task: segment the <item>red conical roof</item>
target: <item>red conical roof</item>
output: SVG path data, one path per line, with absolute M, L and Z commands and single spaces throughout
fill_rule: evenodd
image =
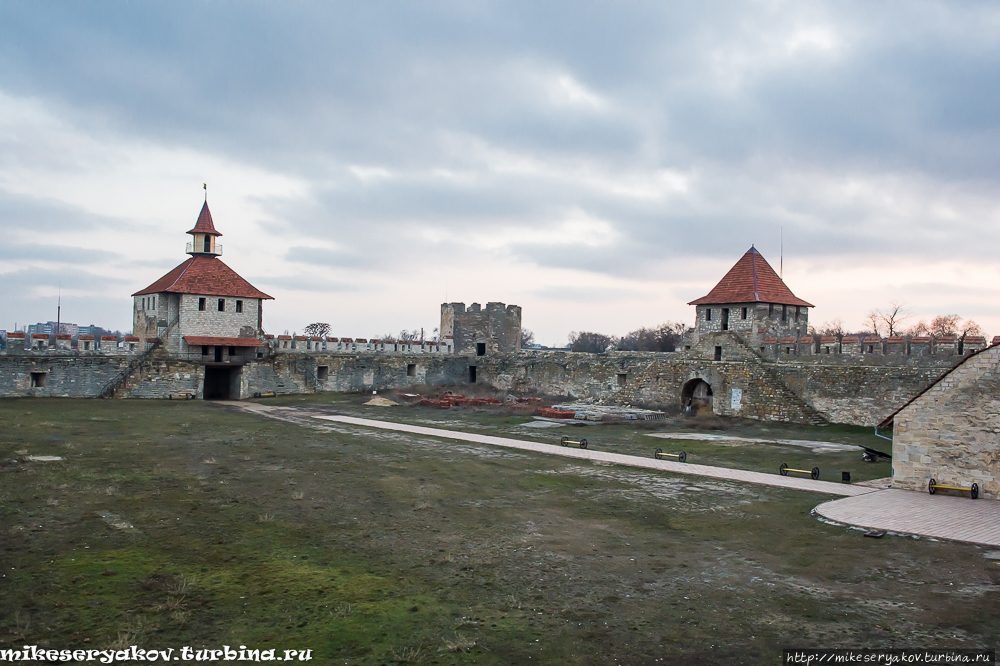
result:
M 200 213 L 196 224 L 194 228 L 186 233 L 190 234 L 201 233 L 217 236 L 223 235 L 215 229 L 210 211 L 206 200 Z
M 713 289 L 705 296 L 689 303 L 689 305 L 751 303 L 758 302 L 809 307 L 816 307 L 795 296 L 757 250 L 752 246 Z
M 233 297 L 271 299 L 273 298 L 257 289 L 216 257 L 195 256 L 182 263 L 148 287 L 132 295 L 135 296 L 162 293 L 174 293 L 227 296 Z

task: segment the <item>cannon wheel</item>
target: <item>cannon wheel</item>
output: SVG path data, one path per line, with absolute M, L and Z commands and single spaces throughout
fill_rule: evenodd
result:
M 654 458 L 657 458 L 657 460 L 662 452 L 662 450 L 661 448 L 657 448 L 654 453 Z
M 687 457 L 686 452 L 682 451 L 681 451 L 678 456 L 678 461 L 682 463 L 685 462 Z
M 935 494 L 936 490 L 935 485 L 936 487 L 936 480 L 932 478 L 929 482 L 928 485 L 928 490 L 929 494 Z
M 786 463 L 782 463 L 780 467 L 779 468 L 779 473 L 783 476 L 787 476 L 787 469 L 788 467 Z
M 587 448 L 588 444 L 587 440 L 585 438 L 581 438 L 580 442 L 579 444 L 580 448 L 585 449 Z
M 815 480 L 819 478 L 820 472 L 818 467 L 814 467 L 811 471 L 811 475 L 810 473 L 811 478 Z
M 972 499 L 977 499 L 979 495 L 979 487 L 977 483 L 972 483 L 970 490 L 970 494 Z
M 567 446 L 567 442 L 569 441 L 569 437 L 567 436 L 563 436 L 565 437 L 562 437 L 560 442 L 562 446 Z

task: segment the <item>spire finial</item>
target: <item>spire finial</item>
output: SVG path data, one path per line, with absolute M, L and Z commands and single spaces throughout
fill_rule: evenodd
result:
M 203 183 L 203 187 L 205 191 L 205 201 L 207 204 L 207 183 Z

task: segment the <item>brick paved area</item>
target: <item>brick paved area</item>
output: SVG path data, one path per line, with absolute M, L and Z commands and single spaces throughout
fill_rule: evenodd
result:
M 816 507 L 815 513 L 832 521 L 862 527 L 1000 547 L 1000 501 L 985 499 L 972 500 L 967 497 L 949 496 L 896 489 L 889 489 L 865 495 L 826 502 Z
M 759 484 L 852 497 L 877 492 L 874 488 L 765 473 L 655 459 L 539 443 L 524 440 L 484 435 L 384 421 L 343 416 L 314 416 L 314 418 L 359 426 L 370 427 L 530 451 L 572 458 L 607 462 L 627 466 Z

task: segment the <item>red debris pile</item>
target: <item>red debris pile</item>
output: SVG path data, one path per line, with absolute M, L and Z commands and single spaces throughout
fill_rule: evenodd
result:
M 473 406 L 502 405 L 501 401 L 495 398 L 468 398 L 464 396 L 456 394 L 446 394 L 435 399 L 430 398 L 426 398 L 420 401 L 417 405 L 436 407 L 443 409 L 459 406 Z
M 571 419 L 575 417 L 575 412 L 556 408 L 539 407 L 534 412 L 536 416 L 552 418 Z

